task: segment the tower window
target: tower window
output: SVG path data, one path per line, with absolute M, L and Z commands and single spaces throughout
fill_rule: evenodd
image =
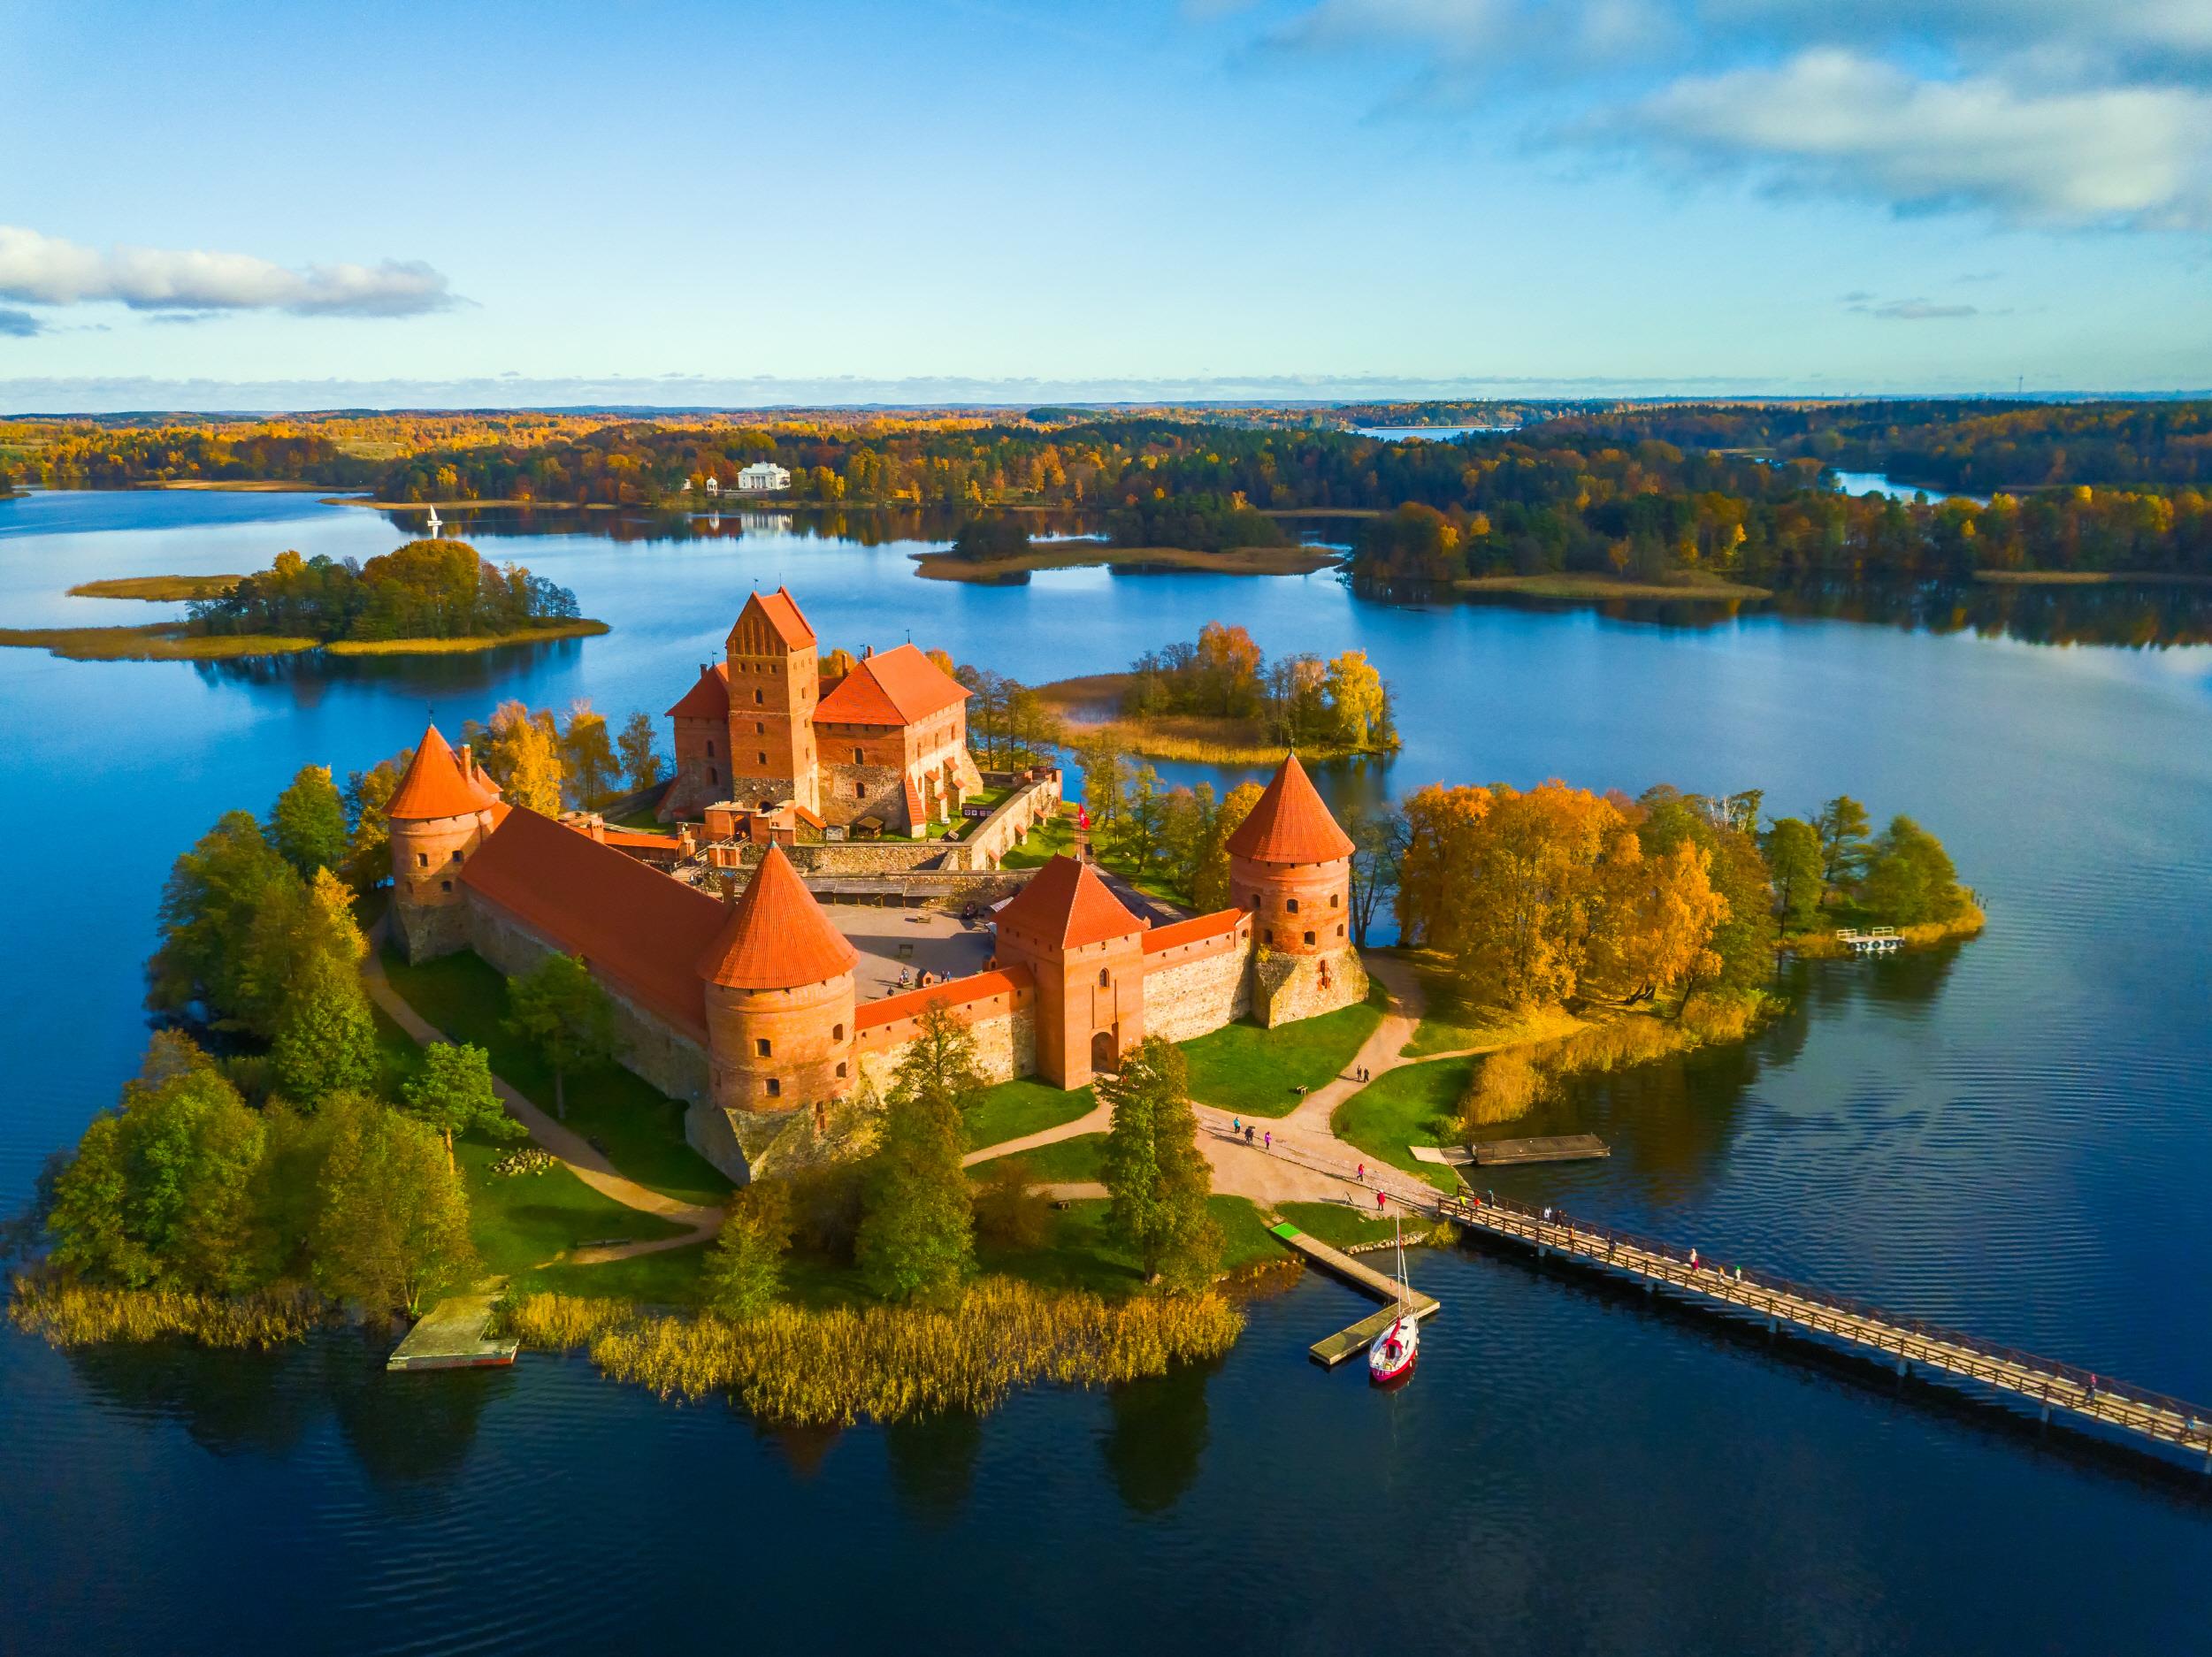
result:
M 417 856 L 418 867 L 426 867 L 428 862 L 427 852 L 417 851 Z
M 833 1026 L 832 1034 L 832 1042 L 842 1042 L 845 1038 L 845 1027 L 839 1023 Z M 839 1074 L 843 1073 L 841 1065 Z
M 1251 908 L 1256 912 L 1260 909 L 1260 897 L 1256 893 L 1251 897 Z
M 1299 901 L 1297 897 L 1293 897 L 1287 899 L 1287 912 L 1294 914 L 1299 912 Z
M 1275 935 L 1274 928 L 1270 928 L 1266 929 L 1265 941 L 1268 945 L 1273 946 L 1275 942 Z
M 1329 901 L 1331 908 L 1335 908 L 1340 906 L 1340 894 L 1331 893 Z
M 1309 946 L 1313 945 L 1316 942 L 1316 934 L 1313 931 L 1309 930 L 1304 933 L 1304 943 Z
M 448 879 L 440 881 L 440 891 L 449 892 L 453 890 L 451 881 Z
M 780 1080 L 776 1078 L 768 1078 L 765 1083 L 765 1090 L 766 1096 L 772 1098 L 780 1096 Z
M 756 735 L 762 734 L 765 734 L 765 725 L 764 722 L 756 722 L 755 729 Z
M 1111 983 L 1109 969 L 1101 968 L 1098 974 L 1098 983 L 1101 988 L 1109 988 Z
M 768 757 L 765 752 L 758 752 L 756 757 L 757 762 L 763 767 L 767 764 Z
M 764 703 L 764 692 L 761 690 L 756 688 L 754 693 L 756 705 Z
M 1345 935 L 1345 928 L 1343 923 L 1339 923 L 1336 930 L 1336 934 L 1340 939 Z
M 838 1079 L 845 1079 L 847 1074 L 847 1064 L 844 1061 L 839 1061 L 837 1065 L 835 1070 L 835 1076 Z
M 710 783 L 718 784 L 720 781 L 718 768 L 710 766 L 708 769 L 708 779 Z
M 853 762 L 856 767 L 864 763 L 864 756 L 863 750 L 856 746 L 853 751 Z
M 463 856 L 463 850 L 456 849 L 452 851 L 450 861 L 455 864 L 462 862 Z
M 715 757 L 716 751 L 715 745 L 712 739 L 708 739 L 706 745 L 706 752 L 708 757 Z
M 756 1056 L 765 1058 L 771 1056 L 771 1043 L 769 1038 L 756 1038 L 755 1042 Z

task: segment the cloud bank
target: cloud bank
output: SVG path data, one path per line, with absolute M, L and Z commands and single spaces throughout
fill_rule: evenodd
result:
M 1378 58 L 1398 70 L 1389 103 L 1405 111 L 1477 110 L 1487 122 L 1515 116 L 1542 144 L 1566 150 L 1600 148 L 1677 177 L 1746 177 L 1778 193 L 1872 200 L 1900 213 L 1973 212 L 2018 228 L 2212 231 L 2212 0 L 1871 0 L 1843 8 L 1828 0 L 1315 0 L 1284 20 L 1259 26 L 1259 50 L 1340 64 Z
M 373 266 L 347 263 L 316 264 L 297 271 L 247 254 L 119 247 L 103 252 L 25 228 L 0 225 L 0 300 L 52 306 L 113 302 L 134 309 L 168 314 L 259 310 L 311 317 L 407 317 L 445 309 L 457 303 L 445 276 L 425 263 L 387 260 Z

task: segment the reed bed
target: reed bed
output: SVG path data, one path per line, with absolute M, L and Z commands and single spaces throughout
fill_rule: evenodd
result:
M 1485 1057 L 1475 1067 L 1459 1108 L 1459 1126 L 1469 1131 L 1519 1118 L 1555 1096 L 1558 1083 L 1569 1076 L 1633 1066 L 1709 1042 L 1742 1040 L 1759 1005 L 1752 1001 L 1718 1001 L 1706 996 L 1695 1002 L 1680 1020 L 1634 1014 L 1590 1026 L 1565 1037 L 1503 1050 Z
M 1925 949 L 1955 938 L 1974 935 L 1985 928 L 1987 920 L 1986 911 L 1971 900 L 1958 915 L 1948 920 L 1920 923 L 1896 928 L 1905 950 Z M 1803 933 L 1788 940 L 1786 947 L 1805 959 L 1846 958 L 1852 952 L 1830 931 Z
M 530 1342 L 587 1348 L 592 1362 L 609 1378 L 644 1385 L 661 1396 L 689 1400 L 729 1394 L 756 1416 L 802 1425 L 838 1426 L 953 1410 L 983 1413 L 1022 1385 L 1100 1386 L 1161 1374 L 1178 1363 L 1219 1355 L 1233 1345 L 1243 1326 L 1243 1317 L 1220 1295 L 1138 1297 L 1110 1303 L 1089 1293 L 1043 1290 L 1009 1279 L 984 1278 L 971 1285 L 951 1308 L 898 1307 L 807 1310 L 783 1305 L 741 1325 L 719 1318 L 639 1315 L 624 1307 L 540 1306 L 561 1296 L 532 1295 L 514 1308 L 509 1327 Z
M 179 1291 L 105 1288 L 17 1276 L 9 1311 L 13 1325 L 59 1348 L 181 1339 L 214 1349 L 265 1348 L 301 1340 L 323 1318 L 324 1304 L 307 1292 L 264 1292 L 231 1296 Z

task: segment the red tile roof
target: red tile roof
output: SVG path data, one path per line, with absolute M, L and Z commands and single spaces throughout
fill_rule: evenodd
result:
M 1148 954 L 1234 934 L 1243 919 L 1241 911 L 1225 910 L 1147 929 L 1143 941 L 1143 951 Z
M 902 992 L 862 1004 L 855 1012 L 855 1032 L 918 1016 L 930 1004 L 941 1001 L 954 1008 L 994 996 L 1005 995 L 1014 999 L 1033 989 L 1035 978 L 1028 967 L 1018 965 L 1006 969 L 988 972 Z
M 725 661 L 703 668 L 696 683 L 667 713 L 666 717 L 726 720 L 729 711 L 728 668 Z
M 597 974 L 694 1037 L 705 1038 L 703 988 L 693 964 L 713 941 L 730 912 L 719 899 L 526 808 L 515 807 L 464 864 L 461 877 L 464 884 L 567 951 L 582 956 Z
M 1008 928 L 1068 949 L 1143 931 L 1144 924 L 1121 904 L 1091 865 L 1078 863 L 1065 855 L 1054 855 L 997 914 L 1001 932 Z
M 907 644 L 860 661 L 818 704 L 815 714 L 818 722 L 861 726 L 899 726 L 915 723 L 964 700 L 971 694 L 914 645 Z
M 758 609 L 779 638 L 790 649 L 800 649 L 815 645 L 816 636 L 786 587 L 780 586 L 774 593 L 763 594 L 756 591 L 748 599 L 745 610 Z M 746 611 L 740 611 L 740 622 Z
M 787 989 L 820 982 L 850 972 L 859 958 L 850 944 L 835 928 L 779 847 L 771 844 L 750 883 L 712 941 L 693 958 L 699 975 L 715 983 L 740 989 Z
M 480 770 L 465 770 L 460 759 L 433 724 L 428 726 L 406 773 L 386 807 L 387 819 L 417 821 L 472 814 L 497 804 L 500 791 Z
M 1227 849 L 1232 855 L 1261 861 L 1291 864 L 1321 863 L 1350 857 L 1354 848 L 1320 798 L 1294 753 L 1288 755 L 1249 815 L 1227 841 Z

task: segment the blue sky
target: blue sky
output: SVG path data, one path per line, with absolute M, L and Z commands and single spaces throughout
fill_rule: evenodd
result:
M 2212 386 L 2212 0 L 1873 0 L 1851 9 L 1799 0 L 1126 0 L 1126 4 L 232 4 L 27 0 L 0 27 L 0 409 L 592 401 L 734 402 L 1092 396 L 1752 391 L 2168 390 Z

